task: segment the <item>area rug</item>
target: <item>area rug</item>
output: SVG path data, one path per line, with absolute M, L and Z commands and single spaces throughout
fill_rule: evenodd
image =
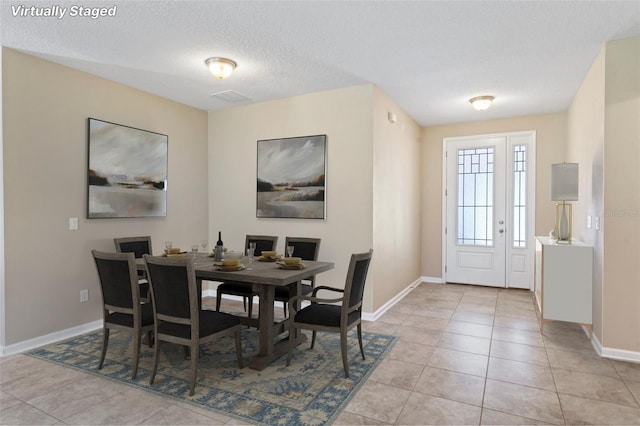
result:
M 366 359 L 362 361 L 354 329 L 348 338 L 350 379 L 345 379 L 341 358 L 339 334 L 319 333 L 313 350 L 309 349 L 310 339 L 296 348 L 290 367 L 285 366 L 286 354 L 262 371 L 248 369 L 249 357 L 258 351 L 258 331 L 244 329 L 242 339 L 245 368 L 237 369 L 234 340 L 229 337 L 201 346 L 197 382 L 194 396 L 188 397 L 189 363 L 181 346 L 162 342 L 160 362 L 154 385 L 148 385 L 153 358 L 153 350 L 147 346 L 142 347 L 137 379 L 131 380 L 131 338 L 128 333 L 112 331 L 105 363 L 102 370 L 97 369 L 101 349 L 102 331 L 91 333 L 29 351 L 28 355 L 110 379 L 198 406 L 210 409 L 250 423 L 273 425 L 319 425 L 332 423 L 360 387 L 393 346 L 397 338 L 392 336 L 363 332 L 363 341 Z

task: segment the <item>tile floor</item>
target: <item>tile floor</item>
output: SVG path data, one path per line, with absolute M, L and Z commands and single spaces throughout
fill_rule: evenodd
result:
M 378 320 L 364 324 L 365 330 L 397 335 L 400 339 L 390 353 L 349 403 L 335 423 L 341 425 L 392 425 L 459 424 L 480 425 L 563 424 L 623 424 L 640 425 L 640 365 L 604 359 L 596 355 L 586 335 L 579 326 L 565 323 L 549 323 L 545 325 L 545 336 L 540 334 L 531 294 L 527 291 L 455 285 L 425 284 L 419 286 Z M 21 355 L 0 358 L 0 424 L 243 424 L 231 418 L 136 390 L 124 385 Z

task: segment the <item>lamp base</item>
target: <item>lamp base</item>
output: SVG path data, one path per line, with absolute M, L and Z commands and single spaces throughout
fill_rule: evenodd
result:
M 570 244 L 572 237 L 572 223 L 571 219 L 572 215 L 572 205 L 569 203 L 564 202 L 556 204 L 556 237 L 557 241 Z

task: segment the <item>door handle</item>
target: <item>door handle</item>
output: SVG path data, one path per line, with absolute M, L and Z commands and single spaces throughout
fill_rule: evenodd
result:
M 499 233 L 504 233 L 504 229 L 499 229 Z
M 505 221 L 501 220 L 498 222 L 500 225 L 504 224 L 504 222 Z

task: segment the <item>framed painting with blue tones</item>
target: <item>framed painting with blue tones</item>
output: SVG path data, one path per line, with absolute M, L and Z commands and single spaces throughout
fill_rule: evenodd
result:
M 162 134 L 96 119 L 88 118 L 88 164 L 87 187 L 87 218 L 126 218 L 149 217 L 166 217 L 167 207 L 168 136 Z
M 256 217 L 261 218 L 282 218 L 325 219 L 326 183 L 326 135 L 309 136 L 262 140 L 257 141 L 257 184 Z

